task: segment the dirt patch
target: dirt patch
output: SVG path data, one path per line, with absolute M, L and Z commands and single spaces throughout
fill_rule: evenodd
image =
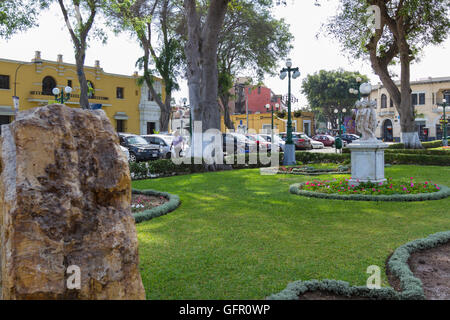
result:
M 416 277 L 422 281 L 425 297 L 429 300 L 450 300 L 450 242 L 434 248 L 421 251 L 411 254 L 408 264 L 415 277 Z M 390 272 L 387 262 L 386 263 L 387 276 L 390 284 L 396 291 L 401 291 L 401 287 L 399 279 Z M 389 261 L 390 257 L 386 260 Z
M 154 208 L 159 206 L 169 201 L 170 200 L 162 196 L 153 196 L 138 194 L 132 194 L 131 209 L 132 212 L 138 212 Z
M 435 248 L 413 253 L 408 261 L 410 268 L 414 275 L 422 281 L 425 297 L 430 300 L 450 300 L 450 242 Z
M 299 300 L 370 300 L 370 299 L 366 297 L 350 296 L 351 297 L 338 295 L 331 292 L 325 291 L 310 291 L 312 292 L 307 292 L 299 296 Z

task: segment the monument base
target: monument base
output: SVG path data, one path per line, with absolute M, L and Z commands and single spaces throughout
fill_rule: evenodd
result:
M 370 140 L 366 141 L 362 140 L 357 140 L 348 146 L 351 152 L 351 178 L 349 181 L 349 185 L 354 185 L 356 186 L 362 183 L 370 182 L 379 184 L 387 181 L 384 176 L 384 167 L 385 163 L 384 156 L 384 151 L 388 146 L 388 145 L 377 140 Z
M 286 144 L 285 146 L 283 162 L 283 165 L 296 165 L 295 150 L 295 145 L 293 144 Z

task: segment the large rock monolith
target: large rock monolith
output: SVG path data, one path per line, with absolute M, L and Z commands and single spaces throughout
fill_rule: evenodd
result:
M 145 294 L 139 270 L 138 243 L 134 219 L 130 211 L 131 183 L 127 160 L 119 147 L 117 134 L 103 111 L 94 111 L 75 109 L 60 105 L 52 105 L 21 112 L 13 123 L 2 127 L 2 135 L 0 139 L 0 201 L 1 281 L 3 299 L 145 299 Z

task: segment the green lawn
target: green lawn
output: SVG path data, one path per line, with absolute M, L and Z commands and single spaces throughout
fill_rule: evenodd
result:
M 141 189 L 153 189 L 178 194 L 182 202 L 180 208 L 169 214 L 137 225 L 140 249 L 140 268 L 148 299 L 262 299 L 285 288 L 288 283 L 297 280 L 320 279 L 338 279 L 347 281 L 353 285 L 365 285 L 368 276 L 365 272 L 369 265 L 378 265 L 384 269 L 385 260 L 394 249 L 407 242 L 440 231 L 450 230 L 450 198 L 436 201 L 405 203 L 386 203 L 312 199 L 290 194 L 288 190 L 290 184 L 308 180 L 312 177 L 283 175 L 261 176 L 258 169 L 207 173 L 133 182 L 133 187 Z M 450 185 L 450 167 L 394 166 L 386 169 L 386 176 L 395 178 L 414 177 L 419 180 L 430 180 L 438 184 Z M 383 285 L 388 285 L 383 271 Z M 321 180 L 332 176 L 320 176 Z

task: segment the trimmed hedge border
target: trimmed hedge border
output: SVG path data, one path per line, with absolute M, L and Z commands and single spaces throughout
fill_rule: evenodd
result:
M 316 192 L 310 191 L 300 190 L 300 186 L 305 185 L 305 183 L 298 183 L 290 186 L 290 193 L 299 195 L 309 197 L 324 199 L 342 200 L 365 201 L 415 201 L 434 200 L 438 200 L 443 199 L 450 196 L 450 188 L 446 187 L 447 186 L 437 185 L 440 189 L 439 191 L 430 193 L 408 194 L 400 195 L 402 194 L 390 195 L 378 195 L 380 196 L 351 194 L 347 195 L 345 194 L 341 195 L 336 193 L 330 194 Z
M 388 266 L 391 273 L 399 279 L 402 291 L 397 293 L 393 288 L 388 287 L 377 289 L 372 289 L 362 286 L 350 286 L 348 282 L 337 280 L 331 280 L 327 279 L 323 280 L 296 281 L 288 284 L 286 288 L 280 292 L 272 295 L 266 298 L 268 300 L 298 300 L 300 295 L 305 293 L 319 290 L 332 293 L 346 297 L 358 297 L 374 299 L 393 300 L 424 300 L 425 297 L 421 280 L 415 277 L 409 267 L 408 262 L 410 255 L 416 252 L 437 247 L 450 241 L 450 231 L 434 233 L 426 238 L 419 239 L 406 243 L 395 250 L 388 262 Z
M 162 196 L 168 199 L 169 201 L 157 207 L 139 212 L 133 214 L 136 223 L 144 222 L 152 219 L 166 214 L 175 210 L 180 204 L 180 200 L 179 196 L 172 194 L 149 189 L 145 190 L 132 189 L 132 194 L 139 194 L 151 196 Z

